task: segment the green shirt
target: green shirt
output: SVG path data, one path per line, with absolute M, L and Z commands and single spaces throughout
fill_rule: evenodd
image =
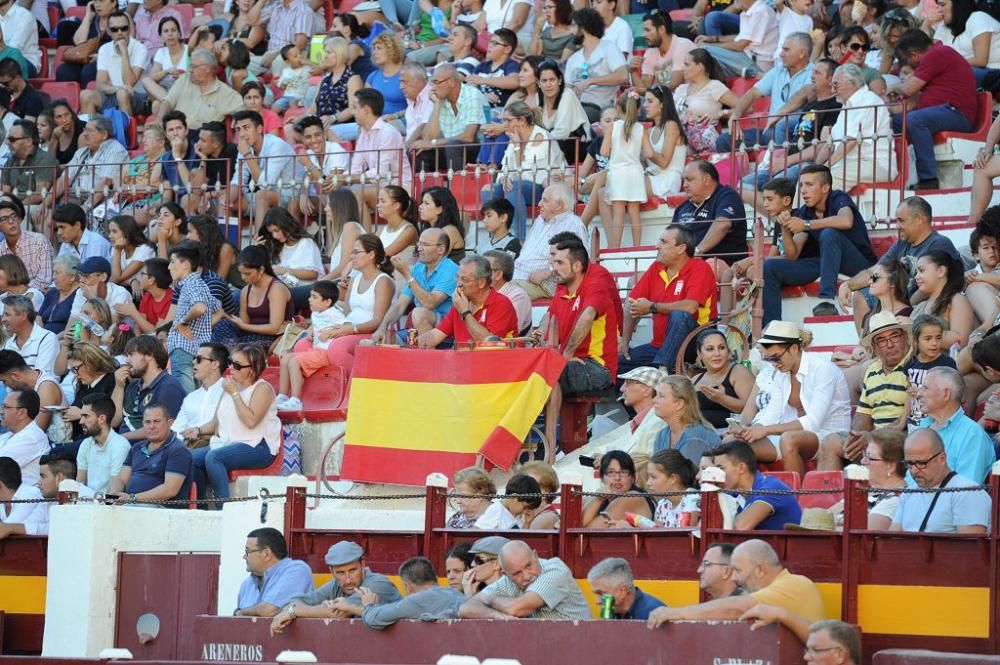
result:
M 5 190 L 9 188 L 20 197 L 24 197 L 26 191 L 39 192 L 43 187 L 51 189 L 58 163 L 49 153 L 36 147 L 32 153 L 21 163 L 12 154 L 10 161 L 0 175 L 0 182 Z

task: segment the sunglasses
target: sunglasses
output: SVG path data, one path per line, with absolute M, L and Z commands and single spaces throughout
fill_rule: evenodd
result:
M 869 47 L 863 44 L 857 43 L 853 43 L 847 46 L 849 49 L 856 52 L 861 51 L 868 51 Z
M 199 355 L 195 355 L 193 359 L 193 364 L 198 364 L 202 362 L 207 362 L 211 360 L 211 358 L 209 357 L 204 357 Z
M 126 25 L 124 26 L 108 26 L 108 33 L 114 33 L 127 32 L 130 26 Z
M 230 365 L 234 370 L 241 371 L 245 369 L 252 367 L 250 364 L 242 364 L 231 360 Z
M 491 557 L 487 557 L 475 556 L 473 559 L 474 564 L 478 565 L 482 565 L 490 562 L 496 560 L 495 558 Z

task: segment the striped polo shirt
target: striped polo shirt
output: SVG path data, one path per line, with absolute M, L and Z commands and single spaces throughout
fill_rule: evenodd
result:
M 877 359 L 867 369 L 862 382 L 862 389 L 857 408 L 857 413 L 870 416 L 873 420 L 875 428 L 883 427 L 898 421 L 906 410 L 909 382 L 904 366 L 910 357 L 906 356 L 892 371 L 886 372 L 881 360 Z

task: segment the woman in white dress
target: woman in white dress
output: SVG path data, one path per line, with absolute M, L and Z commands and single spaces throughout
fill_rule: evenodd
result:
M 310 285 L 325 273 L 320 250 L 315 241 L 309 237 L 301 225 L 294 218 L 289 211 L 282 208 L 272 208 L 265 216 L 263 225 L 258 238 L 258 244 L 264 243 L 271 252 L 274 272 L 290 288 L 296 309 L 304 308 L 308 303 Z
M 639 96 L 637 92 L 631 91 L 620 96 L 616 104 L 623 118 L 615 121 L 610 135 L 604 136 L 600 153 L 609 157 L 608 172 L 612 175 L 607 178 L 606 201 L 601 202 L 601 216 L 608 238 L 608 248 L 616 248 L 621 246 L 624 229 L 624 218 L 627 210 L 630 217 L 633 245 L 641 245 L 640 205 L 647 200 L 645 173 L 641 161 L 643 147 L 646 139 L 644 127 L 638 120 Z M 610 203 L 610 216 L 606 213 Z
M 648 197 L 660 197 L 681 191 L 681 176 L 687 156 L 687 143 L 670 89 L 666 86 L 656 85 L 648 89 L 645 95 L 644 104 L 645 116 L 653 123 L 653 127 L 644 134 L 642 156 L 647 161 L 646 174 L 646 188 Z

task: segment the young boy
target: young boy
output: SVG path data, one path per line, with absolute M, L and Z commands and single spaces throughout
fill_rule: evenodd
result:
M 521 243 L 510 231 L 515 212 L 511 202 L 503 198 L 493 198 L 482 206 L 480 211 L 483 219 L 483 224 L 488 233 L 488 237 L 481 239 L 475 252 L 480 255 L 490 250 L 498 250 L 506 252 L 517 258 L 521 249 Z
M 777 48 L 774 54 L 774 62 L 780 62 L 781 50 L 787 36 L 794 33 L 803 33 L 810 34 L 813 29 L 813 19 L 808 13 L 814 0 L 777 0 L 775 4 L 775 10 L 778 16 L 779 35 Z
M 292 352 L 280 357 L 280 371 L 279 394 L 276 399 L 276 405 L 279 411 L 294 411 L 303 409 L 301 396 L 304 380 L 320 369 L 329 365 L 329 360 L 326 351 L 339 326 L 344 322 L 344 315 L 335 305 L 338 295 L 338 288 L 333 281 L 321 280 L 313 283 L 308 301 L 311 311 L 311 325 L 304 334 L 305 339 L 299 341 Z
M 292 43 L 281 48 L 280 54 L 287 66 L 282 72 L 277 82 L 277 86 L 285 91 L 283 96 L 272 104 L 274 110 L 282 113 L 290 108 L 302 107 L 309 87 L 310 68 L 305 61 L 299 48 Z

